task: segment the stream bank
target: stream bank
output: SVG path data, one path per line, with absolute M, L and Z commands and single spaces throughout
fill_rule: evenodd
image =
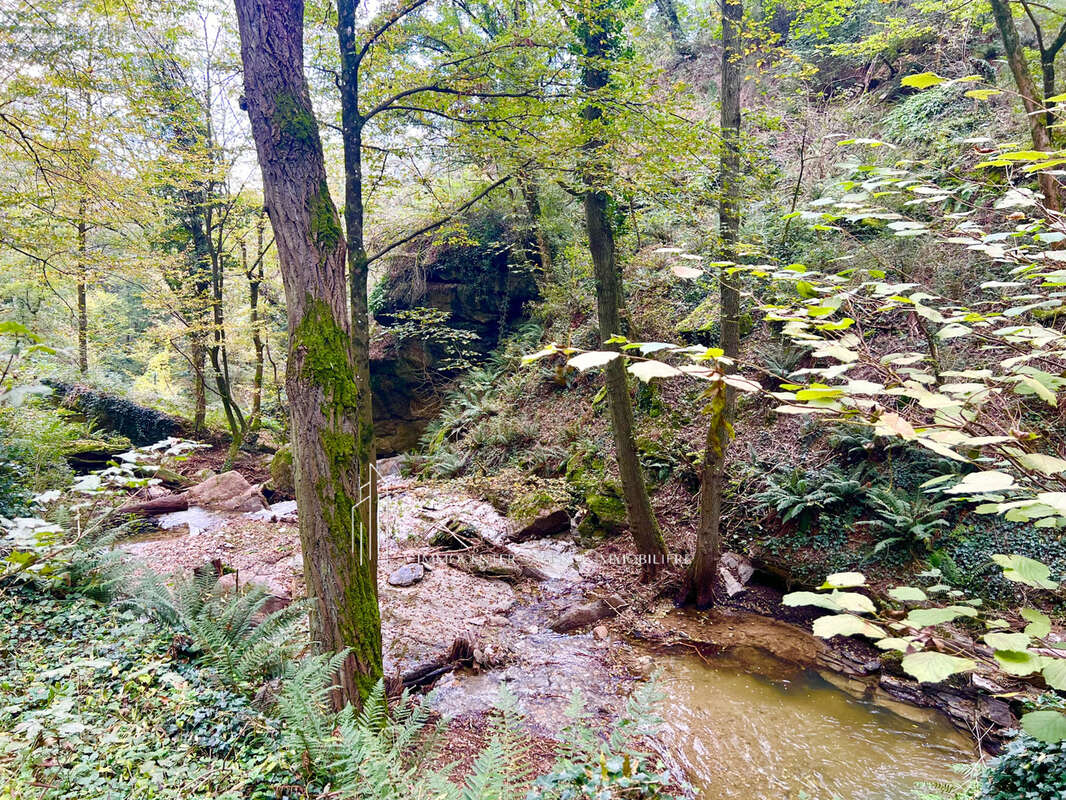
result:
M 826 643 L 803 629 L 806 611 L 781 608 L 779 593 L 767 586 L 749 585 L 722 609 L 711 612 L 682 611 L 660 595 L 665 588 L 636 586 L 626 540 L 614 538 L 591 550 L 580 550 L 565 534 L 515 543 L 513 525 L 489 504 L 440 486 L 417 483 L 392 475 L 381 481 L 379 574 L 386 675 L 396 677 L 441 658 L 458 638 L 471 643 L 471 667 L 445 672 L 435 686 L 434 706 L 461 727 L 477 731 L 505 687 L 516 699 L 536 737 L 558 736 L 575 690 L 584 697 L 586 721 L 605 730 L 621 714 L 635 684 L 662 669 L 665 757 L 686 771 L 710 800 L 731 800 L 733 796 L 707 787 L 733 785 L 744 776 L 707 771 L 706 764 L 736 763 L 744 771 L 761 757 L 788 786 L 806 788 L 811 780 L 840 788 L 843 772 L 816 764 L 838 764 L 848 750 L 827 755 L 810 743 L 834 735 L 844 744 L 855 737 L 886 754 L 873 769 L 888 772 L 895 760 L 910 758 L 914 770 L 899 773 L 900 785 L 948 777 L 951 764 L 973 760 L 975 752 L 941 715 L 896 700 L 878 678 L 869 657 L 848 640 Z M 225 577 L 234 584 L 261 583 L 283 604 L 303 594 L 298 532 L 291 502 L 250 513 L 207 511 L 194 507 L 161 520 L 169 529 L 120 542 L 123 551 L 161 572 L 194 569 L 216 559 L 232 572 Z M 496 576 L 433 544 L 442 531 L 473 529 L 482 539 L 507 550 L 514 562 L 538 576 L 536 580 L 510 569 Z M 752 731 L 740 737 L 730 713 L 749 720 Z M 787 727 L 776 724 L 779 705 L 793 714 Z M 921 692 L 917 703 L 935 707 L 935 694 Z M 827 723 L 822 717 L 829 697 L 835 710 Z

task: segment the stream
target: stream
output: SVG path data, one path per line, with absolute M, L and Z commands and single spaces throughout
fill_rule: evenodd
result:
M 396 673 L 438 655 L 442 643 L 462 634 L 495 657 L 487 668 L 449 673 L 437 685 L 433 705 L 447 716 L 483 715 L 495 706 L 503 685 L 515 696 L 531 727 L 550 737 L 566 723 L 564 711 L 575 689 L 586 698 L 586 720 L 595 727 L 610 727 L 633 684 L 630 665 L 642 661 L 659 670 L 657 685 L 664 698 L 657 711 L 665 722 L 657 739 L 669 764 L 683 770 L 700 800 L 913 800 L 919 782 L 958 781 L 952 765 L 972 763 L 977 757 L 972 743 L 939 714 L 897 703 L 858 699 L 846 690 L 847 680 L 795 666 L 813 663 L 817 641 L 802 630 L 762 616 L 669 611 L 667 627 L 691 634 L 689 640 L 717 642 L 717 656 L 652 649 L 644 642 L 613 635 L 601 638 L 588 631 L 563 635 L 550 630 L 547 623 L 561 609 L 583 598 L 587 560 L 569 541 L 543 540 L 512 546 L 515 552 L 536 563 L 547 578 L 537 586 L 513 587 L 438 564 L 413 586 L 397 588 L 382 580 L 381 597 L 388 669 Z M 124 550 L 158 567 L 194 568 L 215 557 L 238 569 L 243 578 L 299 594 L 300 557 L 295 525 L 267 521 L 279 514 L 226 514 L 195 508 L 162 517 L 159 531 L 124 541 Z M 458 515 L 483 530 L 505 529 L 494 511 L 478 501 L 463 500 L 435 506 L 414 491 L 390 497 L 383 514 L 390 529 L 418 535 L 383 537 L 381 576 L 412 558 L 406 548 L 422 546 L 437 516 Z
M 959 781 L 951 765 L 975 761 L 974 746 L 941 715 L 908 706 L 905 717 L 872 702 L 857 699 L 823 679 L 817 672 L 796 668 L 766 656 L 755 656 L 755 665 L 750 654 L 741 661 L 717 656 L 706 663 L 691 655 L 660 655 L 656 660 L 662 671 L 657 686 L 666 695 L 658 712 L 665 721 L 661 738 L 704 800 L 913 800 L 915 786 L 921 782 Z

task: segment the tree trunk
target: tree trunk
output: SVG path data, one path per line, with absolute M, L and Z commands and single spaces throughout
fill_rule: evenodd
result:
M 78 365 L 80 374 L 86 375 L 88 370 L 88 347 L 87 334 L 88 330 L 87 307 L 87 285 L 88 263 L 87 240 L 88 225 L 86 219 L 86 202 L 83 197 L 79 202 L 77 228 L 78 262 L 76 291 L 77 297 L 77 325 Z
M 687 56 L 691 55 L 691 48 L 684 34 L 676 8 L 675 0 L 655 0 L 656 7 L 670 35 L 676 52 L 680 55 Z
M 285 292 L 288 318 L 288 363 L 286 384 L 290 406 L 296 490 L 306 586 L 315 603 L 311 636 L 325 652 L 348 651 L 332 701 L 338 707 L 348 700 L 357 706 L 382 676 L 381 633 L 376 581 L 376 546 L 372 527 L 363 524 L 367 493 L 360 475 L 373 449 L 372 432 L 361 421 L 364 388 L 357 364 L 348 312 L 346 245 L 326 179 L 322 147 L 303 69 L 303 2 L 299 0 L 235 0 L 243 61 L 246 103 L 263 177 L 265 204 L 273 227 Z
M 993 13 L 1002 38 L 1007 59 L 1026 113 L 1032 141 L 1036 150 L 1049 151 L 1054 149 L 1046 121 L 1043 100 L 1035 86 L 1012 13 L 1009 0 L 990 0 Z M 1060 187 L 1055 177 L 1045 172 L 1039 172 L 1038 179 L 1044 198 L 1044 206 L 1051 211 L 1061 211 Z
M 684 593 L 685 600 L 700 607 L 712 606 L 721 552 L 721 503 L 726 475 L 726 461 L 735 413 L 735 389 L 717 381 L 707 392 L 709 419 L 701 478 L 700 511 L 694 556 L 688 571 Z M 723 261 L 736 262 L 740 221 L 740 153 L 742 44 L 740 35 L 743 16 L 742 0 L 722 0 L 722 30 L 723 34 L 720 131 L 722 144 L 719 219 Z M 727 357 L 736 359 L 739 351 L 740 325 L 740 295 L 734 279 L 723 267 L 720 273 L 720 348 Z
M 351 351 L 353 356 L 355 400 L 359 448 L 355 456 L 354 466 L 359 472 L 360 500 L 357 511 L 360 525 L 373 545 L 371 552 L 371 569 L 376 576 L 378 480 L 374 432 L 372 394 L 370 379 L 370 343 L 368 293 L 369 265 L 364 236 L 364 217 L 362 159 L 362 134 L 365 121 L 360 112 L 360 94 L 359 73 L 363 52 L 356 40 L 358 0 L 338 0 L 338 44 L 341 62 L 341 79 L 340 84 L 345 174 L 345 222 L 348 238 L 347 262 L 349 285 Z
M 193 430 L 194 436 L 200 435 L 205 431 L 206 421 L 206 390 L 204 376 L 204 372 L 206 364 L 206 355 L 200 332 L 194 329 L 190 334 L 190 357 L 193 374 L 194 412 Z
M 253 389 L 251 407 L 247 428 L 251 432 L 257 431 L 261 425 L 261 410 L 264 367 L 264 349 L 259 320 L 259 298 L 264 275 L 263 260 L 265 256 L 263 245 L 263 228 L 261 218 L 257 228 L 257 262 L 249 265 L 246 245 L 242 240 L 241 244 L 242 264 L 249 283 L 249 313 L 253 344 L 254 362 Z
M 527 173 L 520 173 L 518 179 L 519 187 L 523 197 L 538 247 L 541 272 L 546 276 L 550 274 L 552 265 L 552 260 L 550 248 L 544 232 L 541 208 L 535 180 Z
M 606 385 L 619 470 L 628 520 L 637 548 L 643 560 L 643 579 L 651 579 L 666 560 L 667 550 L 652 509 L 635 444 L 633 411 L 624 359 L 619 356 L 606 365 Z M 599 333 L 604 347 L 617 349 L 617 345 L 609 345 L 606 341 L 622 333 L 620 308 L 623 304 L 623 290 L 617 262 L 613 231 L 608 211 L 608 195 L 605 189 L 604 165 L 600 151 L 604 143 L 592 133 L 583 146 L 581 173 L 584 186 L 583 204 L 596 285 Z M 608 87 L 610 47 L 607 20 L 592 18 L 583 20 L 585 32 L 583 41 L 585 62 L 582 68 L 582 89 L 593 96 Z M 583 121 L 592 127 L 602 123 L 603 109 L 595 100 L 589 100 L 582 111 Z

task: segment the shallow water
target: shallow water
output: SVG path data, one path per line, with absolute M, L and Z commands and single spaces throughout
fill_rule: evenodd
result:
M 663 740 L 681 763 L 703 800 L 797 800 L 805 795 L 812 800 L 911 800 L 918 782 L 958 780 L 950 766 L 975 760 L 974 747 L 940 715 L 908 709 L 909 720 L 869 701 L 861 701 L 827 683 L 813 671 L 794 669 L 780 662 L 758 664 L 759 674 L 752 674 L 752 664 L 713 660 L 708 664 L 690 656 L 660 656 L 656 662 L 663 668 L 657 685 L 667 696 L 659 712 L 666 721 Z

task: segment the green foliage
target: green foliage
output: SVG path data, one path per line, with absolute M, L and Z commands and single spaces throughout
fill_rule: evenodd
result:
M 1004 753 L 992 761 L 981 781 L 979 800 L 1048 800 L 1066 795 L 1066 741 L 1053 744 L 1044 743 L 1022 734 L 1010 744 Z
M 357 714 L 350 705 L 338 713 L 331 712 L 328 696 L 333 677 L 344 653 L 332 657 L 310 656 L 287 675 L 277 704 L 283 721 L 283 741 L 302 757 L 309 771 L 343 790 L 344 796 L 364 800 L 509 800 L 528 778 L 528 754 L 520 732 L 521 719 L 511 698 L 504 693 L 490 730 L 490 742 L 476 755 L 471 772 L 461 783 L 449 780 L 452 767 L 430 768 L 438 758 L 445 721 L 432 722 L 428 703 L 416 701 L 405 693 L 391 708 L 382 682 L 378 682 Z
M 885 136 L 890 142 L 942 147 L 947 153 L 953 150 L 949 146 L 959 139 L 971 136 L 985 115 L 975 113 L 973 101 L 965 96 L 966 89 L 965 85 L 942 85 L 912 95 L 892 109 L 881 120 L 881 126 Z
M 876 486 L 867 492 L 867 503 L 877 518 L 859 523 L 884 534 L 874 549 L 875 553 L 894 547 L 902 547 L 912 554 L 932 550 L 937 533 L 949 527 L 946 517 L 952 504 L 949 500 L 934 501 L 923 495 L 907 495 Z
M 805 531 L 821 511 L 863 502 L 865 491 L 858 480 L 848 476 L 834 466 L 820 470 L 810 471 L 799 468 L 778 470 L 769 474 L 765 480 L 765 489 L 753 495 L 752 500 L 761 508 L 772 511 L 785 523 L 794 521 Z
M 265 613 L 264 609 L 270 598 L 269 593 L 260 585 L 247 586 L 233 593 L 219 588 L 219 577 L 209 568 L 191 576 L 176 576 L 168 582 L 149 571 L 144 574 L 128 602 L 178 634 L 189 637 L 188 650 L 215 668 L 224 682 L 237 686 L 278 674 L 287 660 L 295 656 L 304 646 L 308 606 L 307 602 L 297 602 L 277 611 Z
M 216 684 L 192 665 L 171 655 L 172 638 L 143 623 L 134 612 L 100 604 L 75 594 L 60 598 L 31 585 L 8 585 L 0 590 L 0 615 L 10 623 L 0 630 L 0 758 L 0 793 L 15 800 L 82 800 L 89 798 L 180 800 L 268 800 L 286 796 L 280 787 L 298 782 L 297 776 L 286 768 L 287 755 L 278 751 L 276 723 L 253 708 L 248 698 Z
M 673 800 L 673 796 L 666 793 L 671 783 L 670 773 L 659 763 L 652 767 L 652 757 L 640 750 L 641 742 L 652 735 L 660 721 L 653 709 L 660 696 L 653 681 L 638 688 L 628 701 L 626 711 L 605 742 L 584 723 L 587 713 L 581 694 L 576 691 L 567 710 L 569 722 L 563 733 L 563 746 L 560 758 L 551 772 L 538 778 L 525 800 Z

